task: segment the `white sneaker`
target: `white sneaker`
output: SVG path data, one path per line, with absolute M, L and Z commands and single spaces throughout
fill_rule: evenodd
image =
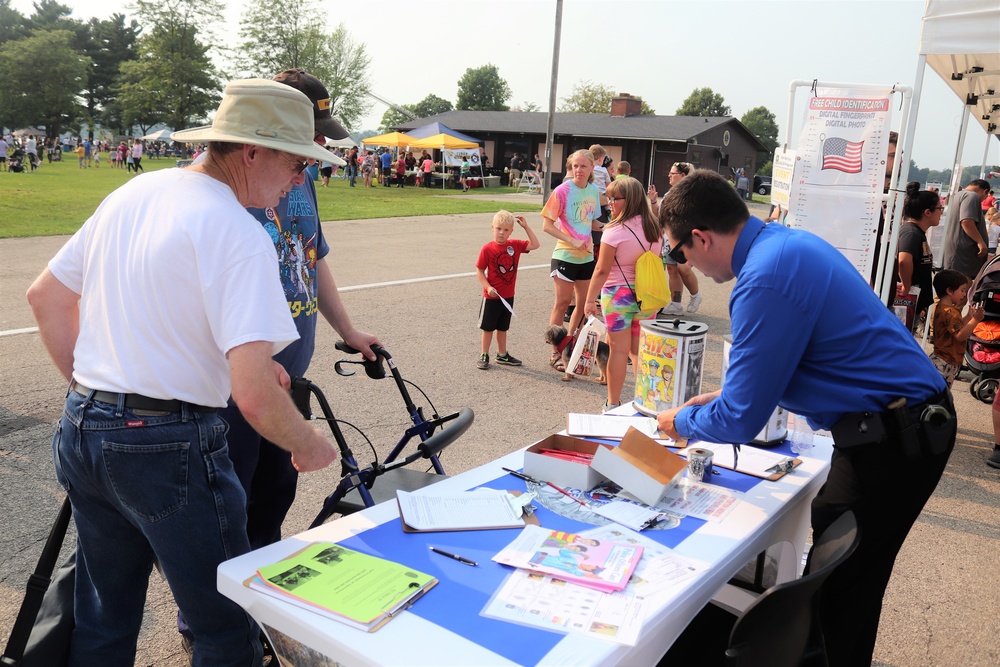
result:
M 601 411 L 604 413 L 606 413 L 617 408 L 621 405 L 620 403 L 614 404 L 609 404 L 606 400 Z
M 683 313 L 683 305 L 678 301 L 676 302 L 672 302 L 665 307 L 659 311 L 664 315 L 678 315 Z
M 699 291 L 699 293 L 691 295 L 687 309 L 687 312 L 692 313 L 697 312 L 699 308 L 702 301 L 702 296 Z

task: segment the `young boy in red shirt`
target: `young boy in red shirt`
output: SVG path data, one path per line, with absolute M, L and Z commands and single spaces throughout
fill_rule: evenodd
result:
M 494 216 L 492 224 L 493 240 L 483 245 L 476 263 L 477 274 L 483 289 L 483 299 L 480 311 L 479 326 L 482 331 L 482 353 L 476 367 L 485 371 L 489 366 L 489 353 L 494 331 L 496 331 L 498 353 L 496 359 L 498 365 L 520 366 L 522 362 L 509 354 L 507 350 L 507 335 L 512 315 L 517 268 L 520 255 L 540 247 L 540 243 L 523 216 L 516 216 L 505 210 L 501 210 Z M 513 231 L 515 220 L 525 231 L 529 240 L 509 239 Z

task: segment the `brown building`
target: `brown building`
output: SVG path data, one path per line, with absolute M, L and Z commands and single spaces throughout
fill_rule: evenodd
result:
M 767 150 L 739 120 L 731 117 L 709 117 L 640 115 L 641 99 L 622 93 L 612 100 L 612 114 L 555 113 L 552 158 L 552 184 L 561 182 L 567 156 L 576 150 L 598 143 L 604 146 L 613 161 L 627 160 L 631 166 L 631 175 L 645 184 L 653 182 L 661 193 L 668 191 L 667 174 L 671 165 L 678 161 L 690 162 L 698 167 L 714 170 L 727 177 L 741 167 L 751 179 L 757 168 L 757 153 Z M 482 140 L 492 167 L 501 168 L 508 166 L 515 152 L 532 158 L 536 153 L 544 159 L 547 112 L 460 111 L 455 110 L 401 124 L 396 129 L 405 132 L 436 121 Z

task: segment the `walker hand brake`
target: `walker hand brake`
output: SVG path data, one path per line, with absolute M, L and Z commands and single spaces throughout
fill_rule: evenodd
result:
M 342 376 L 351 376 L 355 374 L 355 371 L 344 368 L 344 364 L 357 364 L 363 366 L 368 377 L 372 379 L 382 379 L 386 376 L 386 372 L 382 362 L 384 357 L 381 353 L 383 349 L 379 346 L 373 344 L 372 348 L 376 355 L 376 359 L 373 361 L 364 357 L 359 361 L 338 360 L 335 364 L 335 371 Z M 343 352 L 350 354 L 361 354 L 360 351 L 347 344 L 346 342 L 341 340 L 335 343 L 335 348 Z

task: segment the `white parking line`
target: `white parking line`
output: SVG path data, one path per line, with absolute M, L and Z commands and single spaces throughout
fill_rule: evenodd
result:
M 400 280 L 341 287 L 337 288 L 340 293 L 346 292 L 402 285 L 470 277 L 477 276 L 476 272 L 459 273 Z M 32 333 L 38 333 L 38 327 L 25 328 L 0 331 L 0 337 Z M 551 264 L 543 264 L 539 265 L 519 266 L 518 271 L 545 268 L 549 268 Z

